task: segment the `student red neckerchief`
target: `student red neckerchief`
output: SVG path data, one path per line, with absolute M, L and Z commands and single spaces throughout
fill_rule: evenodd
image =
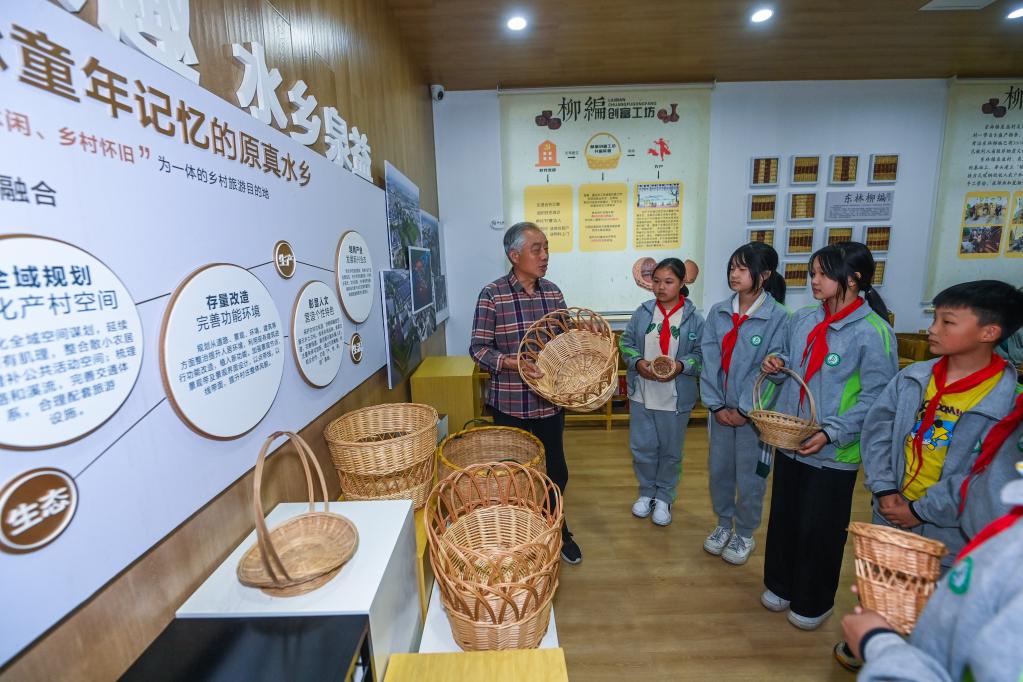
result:
M 933 367 L 932 371 L 936 392 L 932 399 L 928 401 L 921 423 L 914 436 L 912 443 L 916 461 L 913 473 L 908 482 L 903 487 L 903 491 L 913 483 L 922 469 L 923 457 L 922 445 L 924 436 L 934 423 L 936 412 L 943 397 L 947 395 L 966 392 L 978 386 L 1003 371 L 1005 360 L 997 354 L 992 354 L 992 358 L 988 366 L 956 381 L 950 385 L 946 385 L 948 360 L 948 356 L 943 356 Z
M 993 460 L 995 455 L 1007 439 L 1023 421 L 1023 392 L 1016 399 L 1014 408 L 1010 414 L 1000 421 L 988 432 L 983 441 L 980 452 L 968 475 L 961 485 L 960 490 L 960 497 L 959 514 L 961 515 L 965 506 L 969 486 L 972 479 L 984 471 Z
M 980 531 L 960 552 L 955 558 L 955 562 L 958 562 L 987 541 L 1010 528 L 1023 517 L 1023 506 L 1016 506 L 1007 514 L 997 519 Z
M 828 353 L 827 336 L 827 331 L 830 325 L 847 317 L 859 308 L 865 302 L 863 298 L 857 297 L 854 301 L 835 314 L 830 314 L 825 303 L 825 319 L 814 327 L 808 335 L 802 358 L 801 364 L 806 363 L 809 353 L 809 361 L 804 377 L 804 382 L 808 383 L 811 377 L 821 368 Z M 805 396 L 805 389 L 801 387 L 800 392 L 800 407 Z
M 685 298 L 680 296 L 678 304 L 672 308 L 669 313 L 658 300 L 657 306 L 664 316 L 659 338 L 660 349 L 662 355 L 668 355 L 671 335 L 669 318 L 685 305 Z
M 733 328 L 723 336 L 721 347 L 721 365 L 726 377 L 729 372 L 730 364 L 734 349 L 737 342 L 739 329 L 748 318 L 747 314 L 740 315 L 733 312 L 732 317 Z

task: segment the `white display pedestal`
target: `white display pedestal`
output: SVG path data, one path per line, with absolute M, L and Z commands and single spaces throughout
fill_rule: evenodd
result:
M 254 530 L 177 611 L 177 618 L 191 618 L 237 616 L 303 616 L 337 614 L 368 614 L 374 662 L 378 679 L 384 679 L 389 654 L 415 651 L 421 618 L 416 571 L 416 541 L 411 500 L 330 502 L 330 511 L 344 515 L 354 523 L 359 532 L 359 546 L 353 557 L 332 580 L 319 589 L 295 597 L 272 597 L 257 589 L 244 586 L 237 580 L 236 567 L 244 552 L 257 541 Z M 308 503 L 283 503 L 276 506 L 265 519 L 271 529 L 285 520 L 308 510 Z
M 434 583 L 433 588 L 418 653 L 439 653 L 458 652 L 463 651 L 456 643 L 451 632 L 449 622 L 440 599 L 438 584 Z M 538 648 L 559 648 L 559 644 L 553 607 L 552 606 L 549 627 Z

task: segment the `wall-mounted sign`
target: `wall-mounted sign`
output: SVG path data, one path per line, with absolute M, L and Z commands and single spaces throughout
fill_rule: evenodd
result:
M 291 246 L 287 241 L 281 240 L 275 243 L 273 254 L 273 261 L 276 271 L 282 278 L 289 279 L 294 275 L 297 266 L 294 251 Z
M 284 362 L 281 320 L 270 294 L 260 280 L 244 268 L 229 264 L 211 264 L 196 270 L 176 288 L 165 312 L 160 337 L 161 371 L 168 398 L 178 416 L 192 429 L 206 437 L 224 440 L 238 437 L 255 427 L 268 411 L 280 386 Z
M 38 550 L 56 539 L 70 523 L 77 507 L 77 488 L 71 476 L 59 469 L 41 468 L 22 473 L 8 482 L 0 491 L 0 549 L 10 553 L 25 553 Z
M 342 359 L 343 327 L 341 307 L 336 294 L 328 285 L 320 281 L 310 281 L 300 290 L 293 306 L 291 323 L 292 349 L 300 374 L 307 383 L 318 388 L 327 386 L 336 376 L 340 368 Z
M 0 447 L 16 449 L 37 449 L 66 444 L 87 435 L 108 420 L 126 400 L 139 374 L 142 357 L 142 327 L 133 299 L 123 283 L 107 266 L 87 252 L 60 240 L 29 235 L 0 235 Z
M 359 364 L 363 357 L 363 341 L 361 335 L 357 332 L 352 334 L 349 343 L 350 356 L 354 364 Z
M 360 233 L 354 230 L 345 232 L 339 241 L 336 253 L 336 272 L 338 293 L 345 313 L 353 322 L 362 323 L 369 317 L 372 308 L 375 292 L 374 287 L 373 264 L 368 245 Z
M 826 202 L 825 221 L 842 221 L 891 220 L 894 196 L 894 190 L 872 190 L 864 190 L 827 192 Z

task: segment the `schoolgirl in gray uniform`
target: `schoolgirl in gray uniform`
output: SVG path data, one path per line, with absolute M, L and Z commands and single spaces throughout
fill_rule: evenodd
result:
M 867 410 L 898 370 L 897 348 L 884 302 L 871 285 L 875 262 L 867 246 L 857 242 L 844 242 L 820 248 L 810 259 L 811 283 L 814 298 L 821 303 L 799 309 L 792 314 L 785 352 L 767 357 L 761 367 L 770 374 L 787 365 L 801 374 L 815 400 L 820 431 L 806 439 L 799 450 L 776 452 L 765 558 L 763 605 L 771 611 L 788 611 L 788 622 L 801 629 L 816 630 L 831 613 L 839 580 L 854 487 L 860 462 L 859 437 Z M 788 414 L 808 414 L 808 402 L 798 381 L 776 374 L 781 387 L 774 410 Z
M 704 549 L 732 564 L 744 565 L 754 547 L 753 532 L 760 526 L 766 483 L 770 468 L 770 456 L 747 417 L 752 407 L 752 388 L 765 356 L 784 351 L 790 312 L 784 307 L 785 281 L 777 272 L 779 261 L 777 253 L 770 245 L 753 241 L 736 249 L 727 262 L 728 282 L 734 294 L 713 306 L 708 313 L 701 345 L 705 365 L 700 378 L 701 401 L 714 415 L 710 420 L 709 479 L 712 506 L 718 518 L 717 526 L 704 541 Z M 767 382 L 764 392 L 768 403 L 776 385 Z
M 632 513 L 641 519 L 651 515 L 655 524 L 665 526 L 671 523 L 671 510 L 681 472 L 684 439 L 691 411 L 697 398 L 696 380 L 702 365 L 700 338 L 704 323 L 692 302 L 686 300 L 686 267 L 678 258 L 667 258 L 658 263 L 652 275 L 655 299 L 645 302 L 636 309 L 620 339 L 620 351 L 627 365 L 628 394 L 630 399 L 630 444 L 635 472 L 639 485 L 639 496 L 632 508 Z M 659 356 L 666 356 L 675 359 L 673 374 L 661 379 L 651 372 L 651 362 Z

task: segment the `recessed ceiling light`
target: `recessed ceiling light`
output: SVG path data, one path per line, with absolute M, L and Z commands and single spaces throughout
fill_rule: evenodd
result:
M 773 10 L 766 8 L 761 9 L 757 10 L 751 15 L 750 20 L 754 23 L 761 23 L 770 19 L 773 15 Z
M 1010 12 L 1007 16 L 1008 19 L 1016 19 L 1023 18 L 1023 6 Z
M 523 30 L 527 25 L 527 20 L 523 17 L 517 16 L 510 18 L 507 22 L 507 26 L 510 30 L 517 31 Z

